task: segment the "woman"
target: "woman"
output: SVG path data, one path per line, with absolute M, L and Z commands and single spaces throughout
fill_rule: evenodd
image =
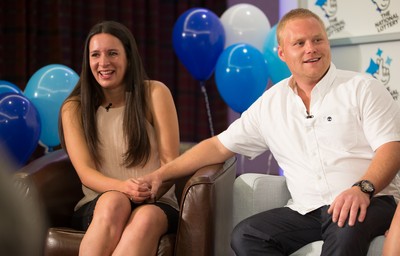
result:
M 85 43 L 81 75 L 79 81 L 69 97 L 65 101 L 60 112 L 60 134 L 62 146 L 67 152 L 81 180 L 84 197 L 76 206 L 73 222 L 74 227 L 86 231 L 80 247 L 80 255 L 155 255 L 160 237 L 167 232 L 174 232 L 177 225 L 178 207 L 172 184 L 166 184 L 161 192 L 156 195 L 157 201 L 150 204 L 150 189 L 136 179 L 154 170 L 177 157 L 179 153 L 179 136 L 177 114 L 171 94 L 167 87 L 160 82 L 147 79 L 133 35 L 124 25 L 111 21 L 104 21 L 94 26 L 89 33 Z

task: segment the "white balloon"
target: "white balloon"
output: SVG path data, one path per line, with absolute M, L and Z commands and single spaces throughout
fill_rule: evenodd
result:
M 242 3 L 243 4 L 237 4 L 232 6 L 228 9 L 221 15 L 220 19 L 225 31 L 225 48 L 231 45 L 238 43 L 245 43 L 250 44 L 255 47 L 262 53 L 264 42 L 268 33 L 271 28 L 269 21 L 265 14 L 259 8 L 254 6 L 254 5 Z

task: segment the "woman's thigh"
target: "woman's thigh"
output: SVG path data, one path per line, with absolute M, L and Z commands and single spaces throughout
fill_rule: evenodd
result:
M 121 192 L 115 191 L 106 191 L 106 192 L 99 194 L 96 198 L 79 208 L 74 214 L 71 220 L 71 226 L 76 229 L 86 232 L 94 217 L 95 212 L 96 216 L 105 215 L 110 217 L 111 221 L 116 220 L 123 220 L 120 218 L 125 218 L 125 222 L 130 214 L 130 201 L 126 195 Z

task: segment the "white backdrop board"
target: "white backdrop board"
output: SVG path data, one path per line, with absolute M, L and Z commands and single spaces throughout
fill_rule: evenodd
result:
M 400 12 L 400 0 L 299 0 L 299 7 L 308 8 L 321 17 L 325 24 L 331 44 L 332 50 L 332 61 L 338 68 L 352 70 L 367 73 L 381 81 L 384 86 L 389 90 L 393 98 L 400 104 L 399 94 L 400 90 L 400 24 L 399 20 Z
M 324 22 L 330 39 L 345 39 L 342 43 L 359 43 L 351 39 L 380 40 L 378 37 L 384 35 L 387 39 L 400 39 L 400 25 L 399 21 L 400 9 L 400 0 L 304 0 L 300 2 L 300 6 L 307 8 L 319 15 Z
M 366 44 L 340 46 L 332 47 L 332 61 L 338 67 L 336 68 L 358 71 L 370 74 L 382 82 L 390 92 L 393 98 L 400 103 L 399 95 L 400 89 L 400 42 L 391 41 L 389 42 L 385 42 Z

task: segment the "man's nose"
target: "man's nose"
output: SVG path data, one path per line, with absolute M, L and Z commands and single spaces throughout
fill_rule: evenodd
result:
M 312 53 L 316 51 L 316 47 L 312 41 L 307 41 L 305 44 L 305 48 L 307 53 Z

